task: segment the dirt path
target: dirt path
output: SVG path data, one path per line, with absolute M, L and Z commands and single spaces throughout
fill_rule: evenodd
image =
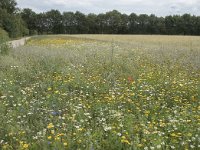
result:
M 25 37 L 27 38 L 24 38 L 17 40 L 10 41 L 9 43 L 13 48 L 17 48 L 17 47 L 25 45 L 27 40 L 31 38 L 29 37 Z

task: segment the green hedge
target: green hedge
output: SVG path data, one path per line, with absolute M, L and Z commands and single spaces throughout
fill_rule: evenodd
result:
M 1 28 L 0 29 L 0 55 L 7 55 L 9 51 L 9 44 L 7 43 L 9 39 L 8 34 L 6 31 Z

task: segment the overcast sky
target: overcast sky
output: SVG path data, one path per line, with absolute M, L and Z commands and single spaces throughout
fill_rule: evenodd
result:
M 200 15 L 200 0 L 17 0 L 18 6 L 18 7 L 23 8 L 30 8 L 35 11 L 38 12 L 44 12 L 53 9 L 57 9 L 61 11 L 61 12 L 66 11 L 80 11 L 86 14 L 91 13 L 102 13 L 115 9 L 123 13 L 129 14 L 133 12 L 139 14 L 155 14 L 158 16 L 163 16 L 177 14 L 181 14 L 188 13 L 196 15 Z

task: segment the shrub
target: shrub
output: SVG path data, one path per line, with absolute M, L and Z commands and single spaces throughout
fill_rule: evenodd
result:
M 38 35 L 38 34 L 37 30 L 29 30 L 29 34 L 32 35 Z
M 7 55 L 9 52 L 9 44 L 7 43 L 9 39 L 8 34 L 6 31 L 1 28 L 0 29 L 0 55 Z

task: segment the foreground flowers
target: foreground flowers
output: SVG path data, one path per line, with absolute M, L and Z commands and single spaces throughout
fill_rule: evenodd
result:
M 73 45 L 75 44 L 59 44 L 60 39 L 56 40 L 58 44 L 46 44 L 42 41 L 52 41 L 52 39 L 38 39 L 30 41 L 29 45 L 18 49 L 9 57 L 16 65 L 8 66 L 7 58 L 2 61 L 6 67 L 0 73 L 0 132 L 0 149 L 92 149 L 143 149 L 147 150 L 156 149 L 199 149 L 199 143 L 200 119 L 198 113 L 200 109 L 199 104 L 199 79 L 200 71 L 195 59 L 196 53 L 194 52 L 189 55 L 194 59 L 188 60 L 187 56 L 179 58 L 190 50 L 170 51 L 157 51 L 149 49 L 138 49 L 133 46 L 127 47 L 127 44 L 117 43 L 114 47 L 114 53 L 113 57 L 110 50 L 111 44 L 106 42 L 81 40 L 81 44 Z M 170 52 L 176 59 L 167 56 Z M 37 43 L 34 47 L 32 43 Z

